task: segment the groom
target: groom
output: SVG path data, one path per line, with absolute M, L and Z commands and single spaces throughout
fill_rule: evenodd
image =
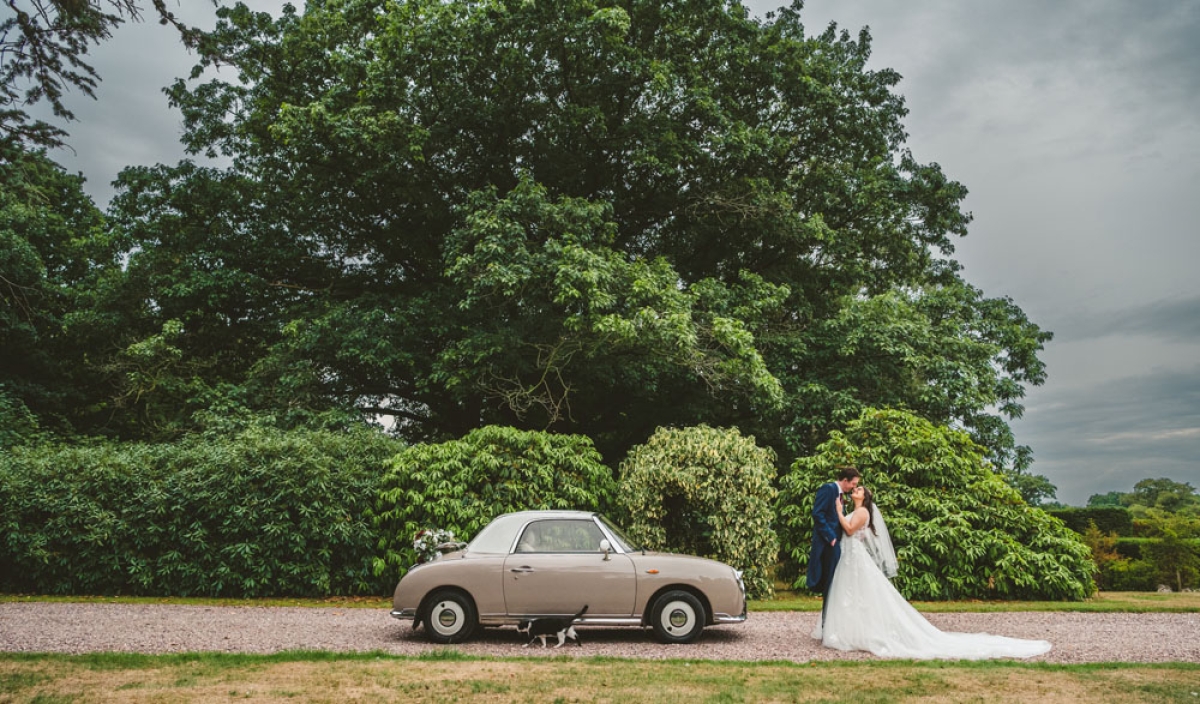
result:
M 860 473 L 855 467 L 846 466 L 840 468 L 837 480 L 823 485 L 817 490 L 812 509 L 814 525 L 810 557 L 808 562 L 806 582 L 808 589 L 824 594 L 821 621 L 822 633 L 824 628 L 828 591 L 842 549 L 838 543 L 842 533 L 836 501 L 841 495 L 851 493 L 860 481 Z

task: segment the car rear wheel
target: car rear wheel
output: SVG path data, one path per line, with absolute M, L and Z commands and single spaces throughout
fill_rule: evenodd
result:
M 433 594 L 423 617 L 423 624 L 429 639 L 440 644 L 461 643 L 469 637 L 477 625 L 477 615 L 473 604 L 470 599 L 460 592 L 448 590 L 443 590 Z
M 656 600 L 652 609 L 650 622 L 657 639 L 664 643 L 691 643 L 699 637 L 707 620 L 706 612 L 700 601 L 691 593 L 679 589 L 665 593 Z

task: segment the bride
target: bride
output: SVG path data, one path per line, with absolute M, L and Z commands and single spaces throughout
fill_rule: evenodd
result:
M 850 494 L 856 509 L 846 517 L 838 498 L 838 513 L 845 535 L 841 555 L 826 597 L 828 604 L 823 633 L 820 624 L 813 633 L 825 646 L 842 650 L 866 650 L 880 657 L 920 659 L 981 659 L 1011 657 L 1031 657 L 1049 652 L 1051 643 L 1041 640 L 1025 640 L 982 633 L 969 634 L 939 631 L 911 606 L 889 581 L 896 573 L 897 561 L 883 518 L 874 504 L 871 492 L 861 485 Z

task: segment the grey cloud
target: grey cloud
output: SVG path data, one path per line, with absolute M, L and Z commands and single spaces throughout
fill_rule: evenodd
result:
M 1144 443 L 1185 436 L 1187 431 L 1200 429 L 1200 366 L 1184 371 L 1168 370 L 1120 379 L 1062 393 L 1054 402 L 1030 404 L 1024 423 L 1036 426 L 1041 430 L 1057 433 L 1070 432 L 1073 451 L 1084 447 L 1131 448 L 1141 451 Z M 1137 428 L 1139 432 L 1131 433 L 1130 428 Z
M 1173 342 L 1200 342 L 1200 296 L 1191 296 L 1156 301 L 1121 310 L 1089 313 L 1065 320 L 1056 333 L 1056 339 L 1064 342 L 1094 339 L 1118 335 L 1138 335 Z
M 1166 477 L 1200 486 L 1200 365 L 1184 371 L 1161 371 L 1054 394 L 1035 395 L 1023 419 L 1013 424 L 1019 442 L 1033 448 L 1036 461 L 1031 471 L 1046 475 L 1059 489 L 1059 500 L 1080 505 L 1092 494 L 1115 490 L 1128 491 L 1137 480 L 1152 477 Z
M 1115 0 L 1078 0 L 1050 3 L 1034 0 L 999 3 L 963 3 L 952 0 L 914 4 L 881 1 L 846 3 L 829 0 L 808 0 L 803 15 L 810 31 L 819 31 L 832 19 L 853 34 L 862 26 L 870 26 L 874 39 L 876 67 L 889 66 L 914 79 L 899 86 L 913 110 L 922 114 L 923 125 L 914 125 L 914 135 L 927 136 L 967 126 L 976 139 L 1018 130 L 1026 135 L 1022 148 L 1042 154 L 1043 162 L 1064 157 L 1082 158 L 1115 150 L 1139 158 L 1153 158 L 1162 140 L 1196 126 L 1200 100 L 1200 4 L 1162 0 L 1132 3 Z M 1078 129 L 1062 121 L 1072 107 L 1078 108 Z M 770 3 L 756 2 L 750 6 L 760 10 Z M 1047 120 L 1062 131 L 1045 130 Z

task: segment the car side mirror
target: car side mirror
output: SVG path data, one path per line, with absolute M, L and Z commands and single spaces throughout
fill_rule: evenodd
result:
M 602 539 L 600 542 L 600 548 L 604 555 L 604 560 L 606 561 L 610 560 L 610 555 L 612 548 L 610 541 L 607 539 Z

